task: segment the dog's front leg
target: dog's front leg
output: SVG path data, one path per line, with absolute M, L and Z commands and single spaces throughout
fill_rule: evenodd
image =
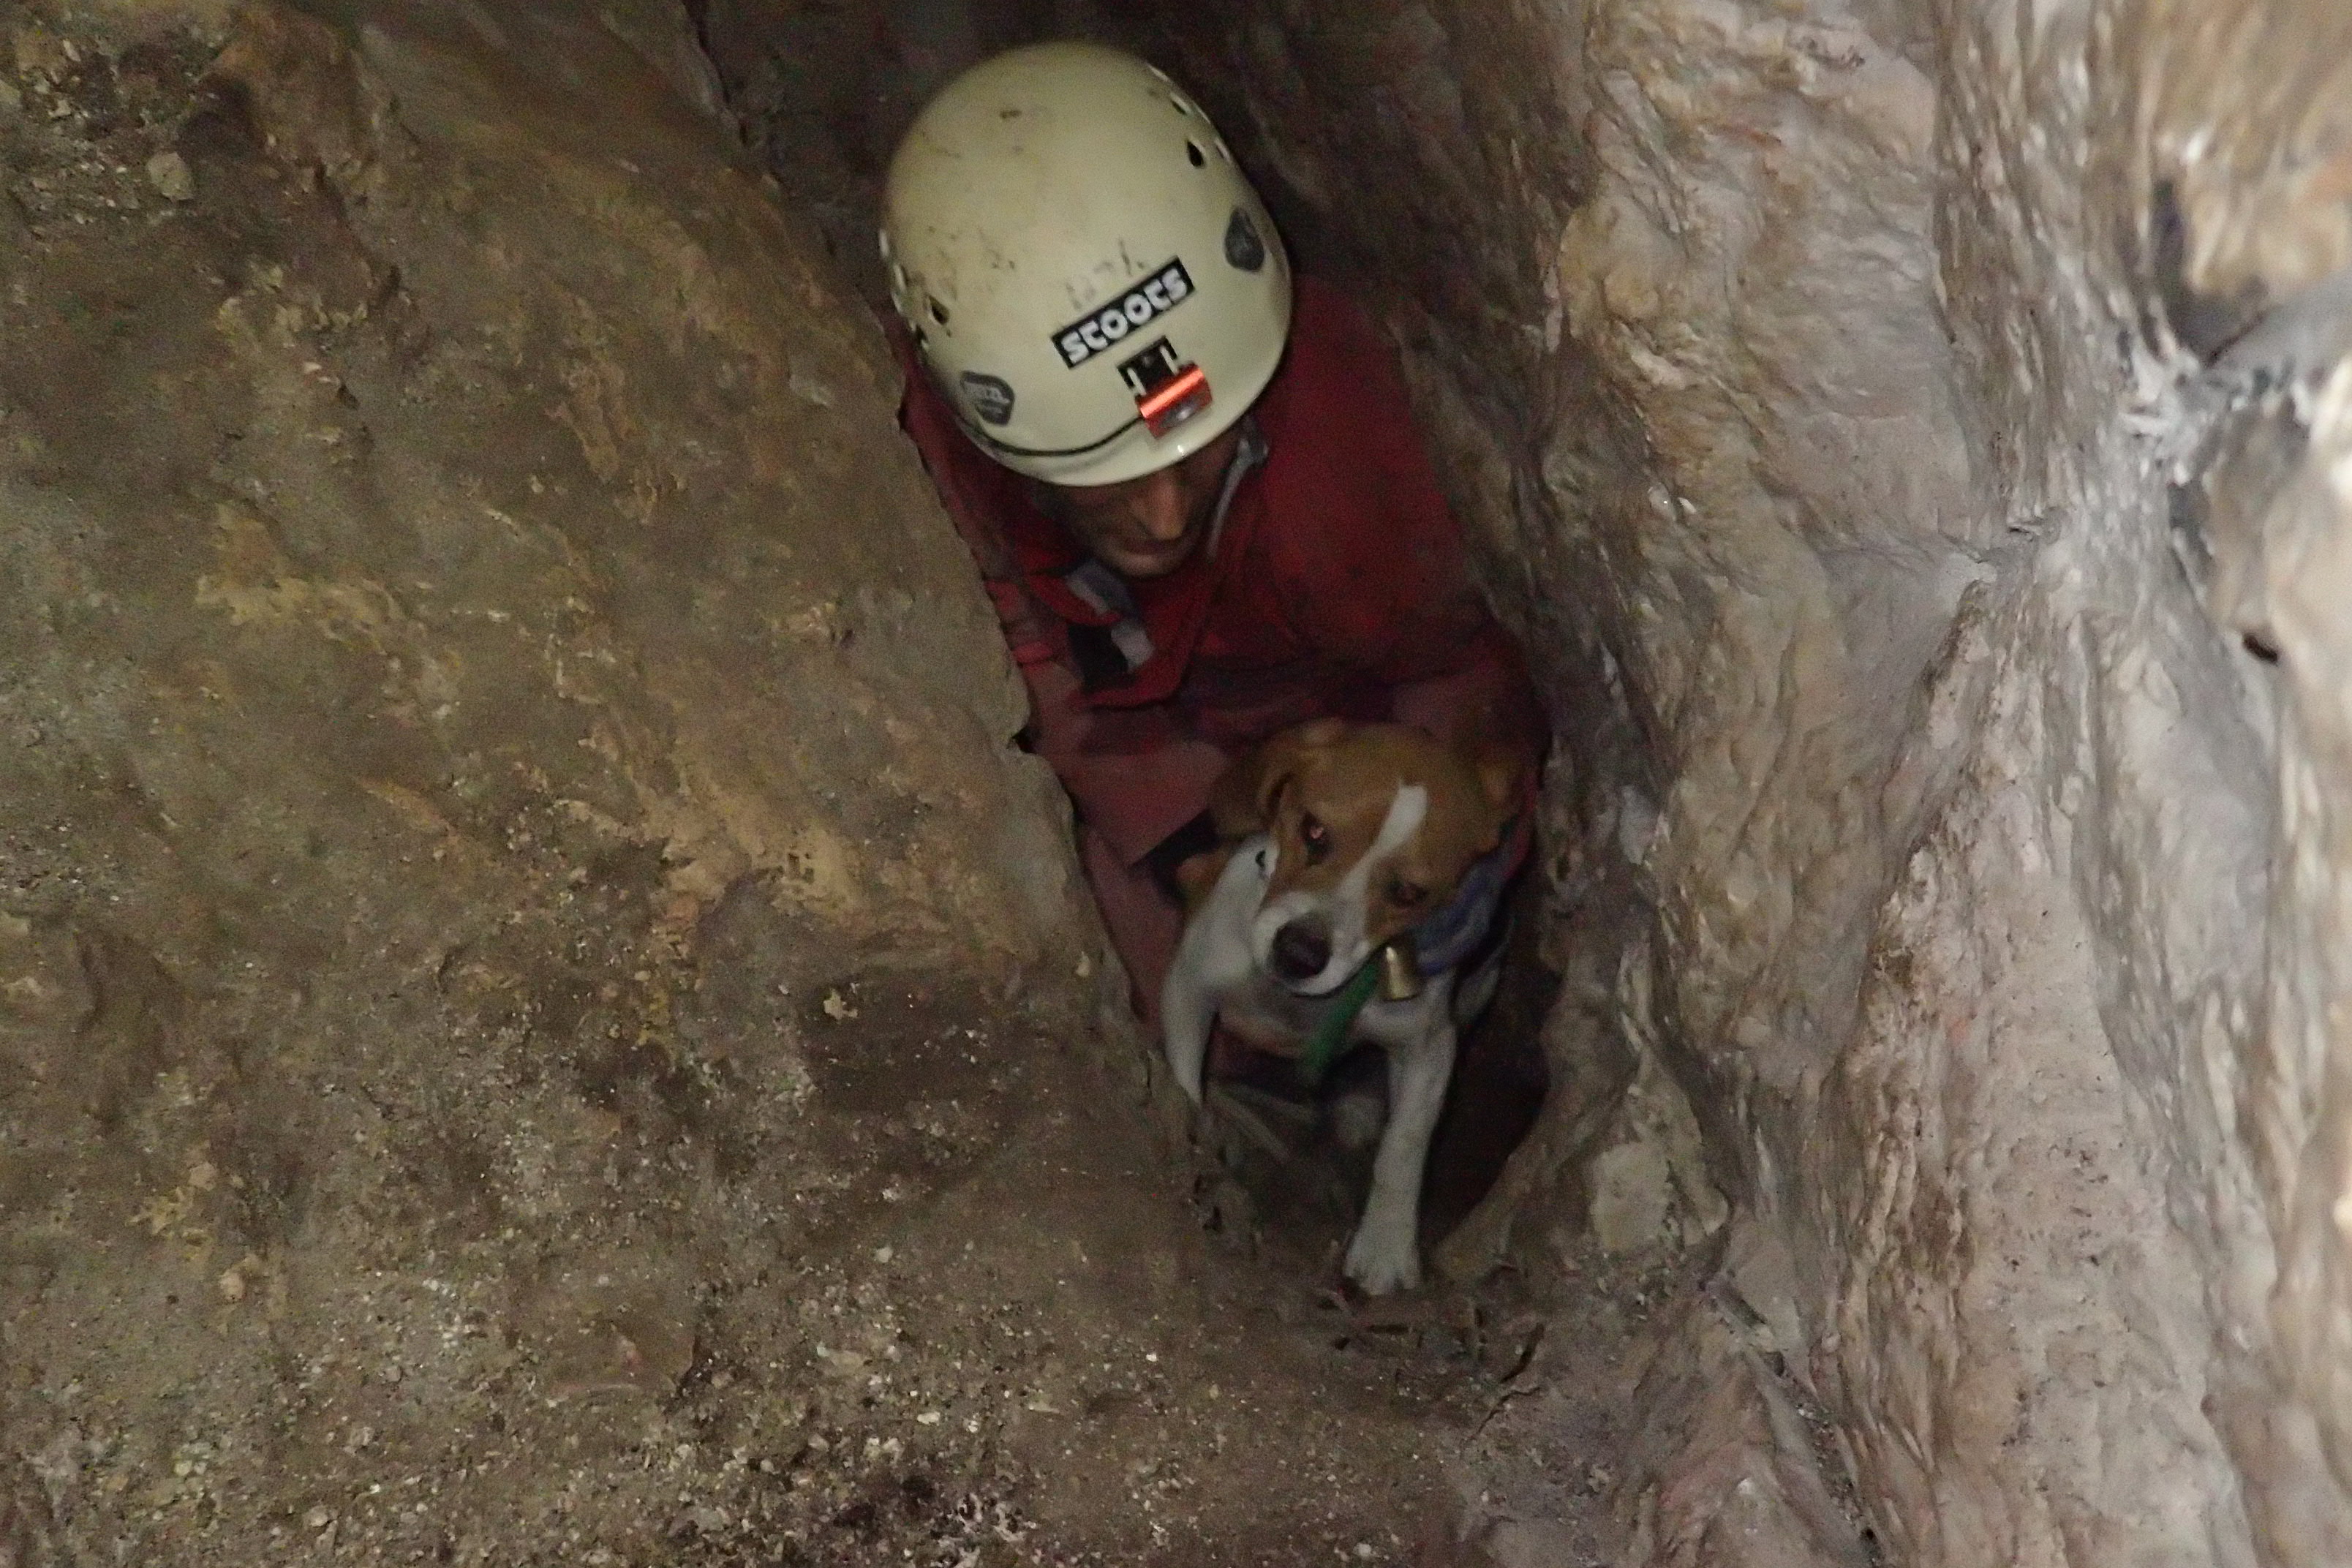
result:
M 1419 1285 L 1418 1202 L 1429 1143 L 1444 1100 L 1456 1050 L 1455 1032 L 1441 1009 L 1429 1032 L 1419 1040 L 1387 1048 L 1391 1098 L 1389 1119 L 1376 1156 L 1370 1194 L 1345 1260 L 1345 1274 L 1369 1293 L 1376 1295 Z
M 1189 919 L 1161 990 L 1160 1012 L 1163 1054 L 1177 1082 L 1197 1106 L 1202 1100 L 1205 1058 L 1220 1002 L 1253 973 L 1248 926 L 1271 867 L 1271 853 L 1263 837 L 1244 843 L 1227 858 L 1213 885 Z
M 1164 1057 L 1178 1084 L 1196 1105 L 1202 1101 L 1204 1061 L 1218 1006 L 1195 954 L 1182 951 L 1163 984 L 1160 1008 Z

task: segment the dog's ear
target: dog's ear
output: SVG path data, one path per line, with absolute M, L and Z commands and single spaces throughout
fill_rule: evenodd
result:
M 1281 790 L 1311 752 L 1330 747 L 1349 728 L 1343 720 L 1327 717 L 1281 731 L 1234 763 L 1212 789 L 1209 806 L 1220 837 L 1238 838 L 1270 826 Z

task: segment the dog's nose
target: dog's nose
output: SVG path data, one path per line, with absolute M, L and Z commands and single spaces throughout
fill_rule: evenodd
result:
M 1292 983 L 1308 980 L 1320 973 L 1332 956 L 1329 932 L 1319 921 L 1304 918 L 1287 922 L 1276 931 L 1272 946 L 1272 961 L 1278 978 Z

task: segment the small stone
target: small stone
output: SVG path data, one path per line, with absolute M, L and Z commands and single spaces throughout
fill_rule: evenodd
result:
M 246 1279 L 238 1268 L 232 1268 L 220 1276 L 217 1281 L 217 1288 L 224 1300 L 232 1303 L 242 1301 L 247 1292 Z
M 303 1519 L 303 1527 L 313 1531 L 323 1530 L 333 1521 L 334 1514 L 324 1506 L 314 1506 L 306 1512 Z
M 155 154 L 147 161 L 145 170 L 148 179 L 160 195 L 173 202 L 192 201 L 195 194 L 194 175 L 184 157 L 176 152 L 168 150 Z
M 942 1413 L 935 1409 L 919 1413 L 915 1418 L 917 1424 L 928 1426 L 940 1425 L 943 1418 Z

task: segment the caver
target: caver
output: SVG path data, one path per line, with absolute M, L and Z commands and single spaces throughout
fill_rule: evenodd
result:
M 1351 300 L 1312 277 L 1297 277 L 1272 217 L 1202 110 L 1163 73 L 1128 54 L 1067 42 L 1021 48 L 980 64 L 950 84 L 916 118 L 888 170 L 882 247 L 910 373 L 902 416 L 982 571 L 1034 706 L 1028 738 L 1074 797 L 1087 870 L 1147 1016 L 1154 1014 L 1181 924 L 1173 871 L 1213 841 L 1204 808 L 1228 763 L 1279 731 L 1318 718 L 1403 721 L 1450 743 L 1510 752 L 1531 777 L 1543 731 L 1520 657 L 1487 614 L 1466 571 L 1458 529 L 1434 481 L 1391 351 Z

